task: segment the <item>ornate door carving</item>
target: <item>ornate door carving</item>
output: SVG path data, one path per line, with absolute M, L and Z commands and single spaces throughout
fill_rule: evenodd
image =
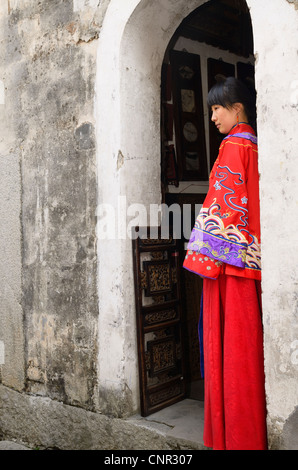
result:
M 139 228 L 141 237 L 133 241 L 133 249 L 138 345 L 139 372 L 140 380 L 141 410 L 142 416 L 147 416 L 182 399 L 185 395 L 185 379 L 183 357 L 183 343 L 180 290 L 180 266 L 178 240 L 171 237 L 164 239 L 160 238 L 160 228 L 159 233 L 159 238 L 150 239 L 149 228 Z

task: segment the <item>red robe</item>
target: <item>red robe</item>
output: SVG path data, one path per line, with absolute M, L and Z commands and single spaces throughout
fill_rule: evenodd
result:
M 210 175 L 209 191 L 197 219 L 188 244 L 188 249 L 184 264 L 185 268 L 207 278 L 216 279 L 220 273 L 261 280 L 260 231 L 259 200 L 258 153 L 255 134 L 251 127 L 245 124 L 241 124 L 233 128 L 229 136 L 224 139 L 220 147 L 218 156 Z
M 263 450 L 267 448 L 266 429 L 266 413 L 262 323 L 261 316 L 260 284 L 261 274 L 258 155 L 256 137 L 251 127 L 245 123 L 234 127 L 221 144 L 218 157 L 210 175 L 210 188 L 197 219 L 191 235 L 185 260 L 184 267 L 204 278 L 203 293 L 203 329 L 205 388 L 204 419 L 204 444 L 218 450 Z

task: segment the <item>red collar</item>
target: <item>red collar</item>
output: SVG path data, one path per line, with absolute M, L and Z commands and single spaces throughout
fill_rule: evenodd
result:
M 228 134 L 229 135 L 233 135 L 239 133 L 247 132 L 253 135 L 256 135 L 254 130 L 253 129 L 249 124 L 245 123 L 239 123 L 232 127 L 232 128 Z

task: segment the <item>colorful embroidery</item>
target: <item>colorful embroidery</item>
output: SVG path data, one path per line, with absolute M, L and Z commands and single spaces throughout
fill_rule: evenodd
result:
M 197 219 L 190 238 L 187 249 L 196 252 L 206 255 L 223 262 L 242 268 L 247 267 L 251 269 L 261 269 L 261 260 L 260 247 L 258 239 L 247 231 L 238 229 L 241 225 L 237 227 L 232 224 L 225 227 L 222 218 L 215 214 L 221 211 L 221 208 L 215 199 L 213 204 L 208 209 L 203 207 Z
M 245 181 L 246 176 L 243 172 L 257 151 L 256 144 L 256 137 L 248 131 L 226 136 L 220 150 L 219 156 L 210 175 L 210 189 L 194 226 L 188 245 L 188 254 L 193 252 L 192 261 L 194 265 L 190 264 L 190 258 L 186 257 L 186 268 L 204 275 L 208 271 L 207 267 L 203 270 L 197 266 L 201 265 L 202 256 L 233 267 L 259 272 L 258 277 L 261 270 L 261 261 L 260 242 L 258 238 L 259 228 L 255 225 L 258 215 L 259 208 L 256 202 L 255 193 L 248 194 Z M 248 220 L 249 208 L 249 199 L 254 210 L 252 222 Z M 247 144 L 231 137 L 243 138 L 252 142 Z M 258 175 L 256 172 L 254 187 L 257 192 L 258 185 Z M 242 149 L 241 158 L 237 147 Z M 241 128 L 251 129 L 248 125 Z M 227 154 L 229 158 L 223 158 Z M 246 158 L 241 164 L 242 158 Z

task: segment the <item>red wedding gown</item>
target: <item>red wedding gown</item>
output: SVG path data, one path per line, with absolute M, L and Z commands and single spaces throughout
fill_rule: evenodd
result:
M 184 264 L 185 268 L 203 277 L 203 331 L 205 390 L 204 444 L 216 450 L 267 450 L 265 389 L 261 300 L 260 289 L 261 271 L 258 158 L 256 137 L 251 127 L 244 123 L 234 127 L 230 133 L 223 141 L 219 150 L 219 155 L 210 175 L 210 188 L 192 231 Z

